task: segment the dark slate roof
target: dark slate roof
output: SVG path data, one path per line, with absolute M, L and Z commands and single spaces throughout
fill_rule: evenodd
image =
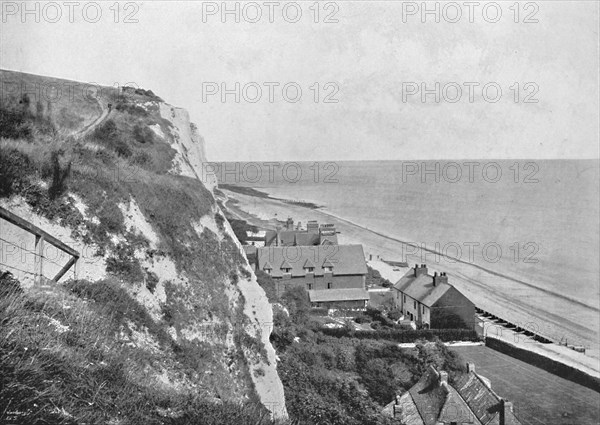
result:
M 319 233 L 309 233 L 305 230 L 298 231 L 296 230 L 281 230 L 280 232 L 281 246 L 307 246 L 318 245 L 320 241 Z M 277 231 L 266 231 L 266 245 L 275 245 L 276 243 Z
M 295 242 L 296 231 L 288 230 L 281 230 L 280 232 L 281 246 L 294 246 Z M 277 244 L 275 240 L 277 236 L 277 231 L 270 230 L 266 232 L 265 240 L 267 245 L 273 244 L 273 245 Z
M 367 272 L 366 263 L 363 250 L 362 245 L 347 245 L 329 246 L 311 246 L 281 247 L 270 246 L 268 247 L 259 247 L 257 251 L 257 263 L 259 269 L 263 269 L 265 264 L 268 262 L 273 266 L 272 277 L 282 277 L 283 273 L 280 266 L 287 260 L 292 269 L 291 273 L 293 277 L 305 276 L 304 265 L 309 258 L 315 265 L 314 276 L 324 276 L 323 264 L 327 261 L 333 266 L 333 275 L 365 275 Z
M 478 425 L 500 425 L 500 409 L 502 409 L 502 400 L 491 388 L 487 380 L 473 372 L 460 375 L 452 386 L 439 383 L 439 373 L 431 366 L 421 377 L 419 381 L 405 394 L 401 397 L 398 404 L 400 415 L 399 419 L 408 425 L 434 425 L 439 422 L 446 423 L 454 422 Z M 521 425 L 512 411 L 508 411 L 505 420 L 505 425 Z M 415 415 L 412 403 L 416 408 L 419 418 Z M 406 398 L 410 396 L 410 401 Z
M 400 412 L 398 418 L 401 419 L 402 423 L 413 425 L 425 425 L 413 400 L 409 392 L 405 392 L 399 399 L 397 405 L 395 400 L 384 407 L 382 413 L 387 416 L 396 417 L 395 413 Z
M 435 425 L 438 417 L 441 411 L 448 393 L 446 387 L 438 385 L 436 372 L 429 369 L 422 376 L 414 386 L 410 388 L 409 392 L 425 425 Z
M 279 235 L 281 241 L 281 245 L 284 246 L 292 246 L 295 244 L 296 238 L 296 231 L 282 230 Z
M 471 373 L 460 376 L 455 383 L 455 387 L 481 422 L 487 425 L 498 425 L 500 421 L 501 398 L 492 389 L 487 380 L 472 371 Z M 520 423 L 513 413 L 510 411 L 505 420 L 505 425 L 520 425 Z
M 394 288 L 427 306 L 433 306 L 452 286 L 447 283 L 440 283 L 433 287 L 433 276 L 426 274 L 422 274 L 416 278 L 414 275 L 414 270 L 410 269 L 394 286 Z
M 344 289 L 335 289 L 313 290 L 309 290 L 309 297 L 311 302 L 325 302 L 346 301 L 369 300 L 369 295 L 367 290 L 360 288 L 348 288 Z
M 295 244 L 299 246 L 309 246 L 318 245 L 320 240 L 319 234 L 315 233 L 309 233 L 305 231 L 296 233 L 295 238 Z
M 265 244 L 267 245 L 271 245 L 269 244 L 274 243 L 274 239 L 275 239 L 277 234 L 276 231 L 271 230 L 267 230 L 269 231 L 266 231 L 265 240 Z

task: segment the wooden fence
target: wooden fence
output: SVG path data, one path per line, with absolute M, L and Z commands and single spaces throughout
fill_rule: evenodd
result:
M 32 252 L 36 257 L 34 273 L 22 270 L 23 272 L 35 274 L 35 284 L 42 284 L 44 277 L 44 254 L 45 242 L 50 244 L 71 256 L 69 260 L 55 276 L 51 280 L 57 282 L 73 267 L 74 273 L 74 277 L 77 278 L 77 263 L 80 257 L 79 252 L 65 244 L 58 239 L 43 230 L 2 207 L 0 207 L 0 218 L 26 231 L 35 236 L 35 248 Z M 13 243 L 4 239 L 3 235 L 0 235 L 0 239 L 5 242 L 17 246 Z M 3 264 L 0 260 L 0 267 L 4 265 L 10 268 L 14 268 L 7 264 Z

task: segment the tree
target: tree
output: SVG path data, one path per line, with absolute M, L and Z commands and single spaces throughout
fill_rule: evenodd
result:
M 281 298 L 282 302 L 288 309 L 293 322 L 298 324 L 306 322 L 310 308 L 310 304 L 308 296 L 308 293 L 304 287 L 300 286 L 292 286 L 285 291 Z

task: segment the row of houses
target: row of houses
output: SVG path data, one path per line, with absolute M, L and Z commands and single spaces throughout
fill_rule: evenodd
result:
M 288 218 L 284 227 L 273 231 L 256 232 L 248 235 L 249 246 L 244 247 L 250 263 L 258 270 L 268 274 L 275 280 L 278 296 L 293 287 L 301 287 L 307 290 L 311 304 L 315 307 L 357 309 L 364 309 L 369 301 L 369 296 L 366 286 L 367 267 L 362 245 L 339 245 L 335 226 L 331 224 L 320 224 L 316 221 L 308 221 L 305 228 L 298 222 L 295 226 L 293 218 Z
M 293 218 L 288 218 L 284 228 L 279 228 L 275 230 L 261 232 L 259 237 L 255 239 L 255 236 L 251 239 L 255 246 L 273 246 L 277 247 L 294 246 L 314 246 L 330 244 L 333 245 L 338 245 L 337 232 L 334 224 L 320 224 L 316 221 L 309 221 L 304 229 L 299 221 L 295 227 Z
M 461 292 L 448 282 L 448 277 L 446 273 L 439 274 L 436 272 L 432 275 L 428 273 L 428 267 L 424 264 L 417 264 L 412 268 L 393 286 L 394 305 L 401 310 L 405 317 L 423 328 L 457 327 L 472 324 L 475 313 L 475 305 Z
M 304 229 L 299 222 L 295 227 L 293 219 L 288 218 L 285 228 L 274 231 L 266 231 L 253 233 L 260 241 L 251 241 L 245 248 L 249 261 L 258 270 L 268 274 L 275 280 L 278 295 L 282 294 L 291 287 L 304 287 L 308 292 L 311 304 L 315 307 L 357 309 L 365 309 L 370 299 L 366 285 L 367 265 L 362 245 L 338 245 L 336 226 L 329 224 L 319 224 L 315 221 L 309 221 Z M 449 282 L 446 273 L 429 275 L 426 264 L 417 264 L 406 273 L 391 289 L 395 307 L 401 310 L 405 318 L 424 328 L 435 327 L 453 327 L 471 323 L 475 313 L 475 305 Z

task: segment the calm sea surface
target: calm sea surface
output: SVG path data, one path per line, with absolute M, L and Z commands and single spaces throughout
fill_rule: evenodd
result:
M 404 240 L 411 241 L 460 259 L 552 292 L 559 303 L 561 298 L 575 300 L 598 310 L 600 297 L 600 237 L 599 160 L 502 160 L 466 161 L 388 161 L 296 163 L 228 163 L 226 175 L 222 163 L 218 177 L 220 182 L 241 185 L 264 191 L 275 197 L 315 203 L 324 207 L 326 211 L 370 229 Z

